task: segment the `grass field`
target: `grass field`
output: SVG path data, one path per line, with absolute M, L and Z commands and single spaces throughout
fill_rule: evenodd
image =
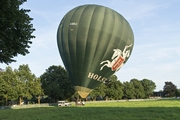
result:
M 70 107 L 64 107 L 50 106 L 44 107 L 33 107 L 29 106 L 29 108 L 24 108 L 16 107 L 13 109 L 8 109 L 0 110 L 0 120 L 180 120 L 180 100 L 153 100 L 149 101 L 115 101 L 93 102 L 86 102 L 86 106 L 75 106 L 74 104 Z

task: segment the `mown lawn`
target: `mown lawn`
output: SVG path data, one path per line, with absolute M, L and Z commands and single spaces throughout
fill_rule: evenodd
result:
M 86 102 L 86 106 L 78 106 L 78 107 L 73 105 L 72 107 L 58 107 L 56 106 L 31 108 L 21 109 L 12 109 L 0 110 L 0 120 L 180 120 L 180 100 L 155 100 L 151 101 L 131 101 L 119 102 L 117 101 L 109 102 L 103 101 L 105 102 Z

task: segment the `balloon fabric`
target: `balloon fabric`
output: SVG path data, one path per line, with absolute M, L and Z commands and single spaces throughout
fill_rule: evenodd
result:
M 69 11 L 62 19 L 58 28 L 57 35 L 57 42 L 61 58 L 69 75 L 73 85 L 74 85 L 75 89 L 79 94 L 83 98 L 87 97 L 88 94 L 95 88 L 105 81 L 125 64 L 131 55 L 134 44 L 134 37 L 133 32 L 128 22 L 122 15 L 115 11 L 107 7 L 99 5 L 90 4 L 88 5 L 82 5 L 75 8 Z

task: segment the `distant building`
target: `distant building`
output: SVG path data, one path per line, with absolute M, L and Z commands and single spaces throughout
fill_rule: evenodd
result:
M 162 91 L 158 91 L 160 92 L 153 92 L 153 97 L 163 97 L 164 95 Z

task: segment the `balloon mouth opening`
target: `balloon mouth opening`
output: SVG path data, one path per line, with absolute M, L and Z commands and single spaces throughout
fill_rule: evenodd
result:
M 92 89 L 87 88 L 85 87 L 79 86 L 75 86 L 75 89 L 81 97 L 82 98 L 86 98 L 92 90 Z

